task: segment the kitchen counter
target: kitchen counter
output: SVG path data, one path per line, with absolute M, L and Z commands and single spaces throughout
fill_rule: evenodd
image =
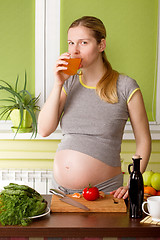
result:
M 52 213 L 44 217 L 35 219 L 28 227 L 18 226 L 0 226 L 0 237 L 20 237 L 18 238 L 25 237 L 56 237 L 66 237 L 71 238 L 75 237 L 79 238 L 86 237 L 101 237 L 99 238 L 106 237 L 153 237 L 158 238 L 160 235 L 160 226 L 153 225 L 149 224 L 141 224 L 140 221 L 142 219 L 130 219 L 128 213 Z M 44 196 L 49 203 L 51 200 L 51 196 Z

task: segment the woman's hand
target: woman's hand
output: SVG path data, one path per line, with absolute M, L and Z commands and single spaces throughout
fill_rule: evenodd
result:
M 120 198 L 126 199 L 128 196 L 128 186 L 123 186 L 125 187 L 119 187 L 118 189 L 111 192 L 109 193 L 113 195 L 115 196 L 113 197 Z
M 69 75 L 64 73 L 64 72 L 62 71 L 67 69 L 68 62 L 65 61 L 65 59 L 70 59 L 70 54 L 68 53 L 62 53 L 64 54 L 60 55 L 56 62 L 54 70 L 55 79 L 59 85 L 63 85 L 66 79 L 67 80 L 69 76 Z

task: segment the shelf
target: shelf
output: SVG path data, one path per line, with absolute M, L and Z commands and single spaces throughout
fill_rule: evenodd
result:
M 49 136 L 47 137 L 41 137 L 38 133 L 36 137 L 37 138 L 31 138 L 32 134 L 33 133 L 18 133 L 16 136 L 16 138 L 13 137 L 15 137 L 15 133 L 13 133 L 11 129 L 12 125 L 11 121 L 0 121 L 0 140 L 12 140 L 10 139 L 21 140 L 50 140 L 54 139 L 55 140 L 60 140 L 62 138 L 62 134 L 60 129 L 58 129 L 53 133 Z

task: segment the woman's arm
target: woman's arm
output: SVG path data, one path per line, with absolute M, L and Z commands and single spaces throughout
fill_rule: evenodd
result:
M 40 135 L 44 137 L 48 136 L 53 132 L 55 131 L 58 125 L 60 117 L 62 113 L 64 106 L 66 98 L 66 94 L 62 91 L 62 87 L 58 86 L 54 86 L 51 93 L 48 98 L 39 114 L 38 119 L 38 131 Z
M 69 75 L 63 73 L 63 70 L 67 69 L 67 65 L 68 63 L 64 60 L 70 58 L 70 55 L 67 53 L 63 53 L 58 59 L 54 70 L 55 82 L 52 91 L 39 114 L 38 119 L 38 131 L 40 135 L 44 137 L 48 136 L 53 132 L 55 131 L 58 125 L 60 117 L 62 113 L 66 99 L 66 94 L 62 91 L 62 87 L 65 81 L 68 79 Z
M 136 143 L 136 153 L 134 154 L 140 155 L 142 158 L 140 165 L 140 169 L 142 174 L 144 172 L 147 166 L 149 159 L 151 151 L 151 138 L 150 134 L 149 125 L 145 108 L 142 95 L 140 91 L 138 89 L 134 94 L 130 100 L 128 104 L 128 107 L 130 119 L 134 134 Z M 123 197 L 124 199 L 128 197 L 128 186 L 123 186 L 112 192 L 111 194 L 114 194 L 114 197 L 122 198 Z
M 128 104 L 128 108 L 130 117 L 130 119 L 134 134 L 136 143 L 136 153 L 134 154 L 140 155 L 142 158 L 142 162 L 141 160 L 140 167 L 141 173 L 143 173 L 144 172 L 146 168 L 150 157 L 151 151 L 151 137 L 149 128 L 149 124 L 144 104 L 142 95 L 140 91 L 138 90 L 133 96 Z

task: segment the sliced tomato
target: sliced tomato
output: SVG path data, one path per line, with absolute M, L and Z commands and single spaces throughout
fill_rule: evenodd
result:
M 81 198 L 81 194 L 79 193 L 76 193 L 72 194 L 72 198 L 73 197 L 78 199 Z

